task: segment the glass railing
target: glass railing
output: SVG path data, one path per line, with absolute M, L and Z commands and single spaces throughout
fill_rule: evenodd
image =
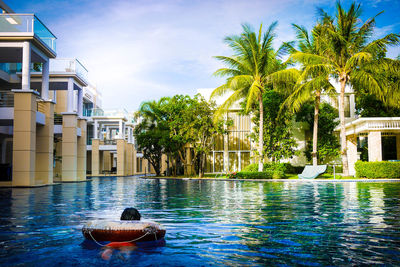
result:
M 5 13 L 0 15 L 0 36 L 23 36 L 26 34 L 36 36 L 40 40 L 49 48 L 55 52 L 56 50 L 56 38 L 51 32 L 35 15 L 31 14 L 13 14 Z
M 15 74 L 18 70 L 18 63 L 0 63 L 0 70 L 1 70 L 9 74 Z
M 87 82 L 88 80 L 88 72 L 86 68 L 76 59 L 61 59 L 58 58 L 54 59 L 50 59 L 50 72 L 55 72 L 59 73 L 59 72 L 63 73 L 67 72 L 68 73 L 74 73 Z
M 92 116 L 104 116 L 104 112 L 103 110 L 99 108 L 95 108 L 94 110 L 93 108 Z

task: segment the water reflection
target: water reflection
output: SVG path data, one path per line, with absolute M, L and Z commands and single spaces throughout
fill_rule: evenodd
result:
M 103 264 L 98 251 L 85 249 L 80 246 L 83 239 L 80 230 L 85 222 L 92 219 L 118 219 L 124 207 L 134 206 L 140 210 L 143 217 L 163 223 L 167 227 L 166 246 L 141 248 L 133 252 L 128 262 L 140 262 L 144 265 L 158 264 L 171 265 L 205 265 L 209 264 L 240 265 L 288 264 L 321 265 L 400 264 L 400 183 L 299 183 L 171 180 L 105 177 L 90 182 L 29 189 L 0 189 L 0 244 L 4 249 L 0 250 L 0 265 L 32 264 L 38 261 L 54 265 L 67 261 L 73 264 Z M 112 260 L 107 264 L 120 266 L 118 259 Z

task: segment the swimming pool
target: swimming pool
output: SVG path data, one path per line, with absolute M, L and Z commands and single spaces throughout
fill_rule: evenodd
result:
M 156 265 L 173 266 L 237 265 L 296 265 L 300 264 L 313 266 L 332 265 L 383 264 L 400 265 L 400 183 L 321 183 L 225 181 L 167 180 L 145 179 L 133 177 L 103 177 L 84 183 L 76 183 L 37 188 L 0 189 L 0 266 L 29 265 L 45 266 L 64 265 L 120 265 L 124 264 L 146 266 Z M 99 256 L 100 250 L 82 246 L 81 226 L 87 221 L 94 219 L 115 219 L 119 217 L 123 209 L 130 206 L 137 207 L 145 218 L 162 223 L 167 229 L 165 245 L 142 247 L 132 252 L 129 258 L 123 258 L 115 254 L 107 263 Z

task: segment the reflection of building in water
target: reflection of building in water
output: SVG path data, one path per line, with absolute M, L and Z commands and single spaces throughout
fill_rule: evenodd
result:
M 375 224 L 375 225 L 379 224 L 379 228 L 384 228 L 387 226 L 384 222 L 384 217 L 385 213 L 384 209 L 383 209 L 385 205 L 384 202 L 385 195 L 382 187 L 371 187 L 370 190 L 370 195 L 371 209 L 372 213 L 369 222 Z

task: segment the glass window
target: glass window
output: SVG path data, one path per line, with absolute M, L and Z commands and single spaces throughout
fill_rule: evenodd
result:
M 250 164 L 250 152 L 241 152 L 241 170 L 242 170 Z
M 215 152 L 214 155 L 215 156 L 214 163 L 215 172 L 223 172 L 224 170 L 224 161 L 223 152 Z
M 229 170 L 232 171 L 237 171 L 238 169 L 238 153 L 236 152 L 229 152 Z

